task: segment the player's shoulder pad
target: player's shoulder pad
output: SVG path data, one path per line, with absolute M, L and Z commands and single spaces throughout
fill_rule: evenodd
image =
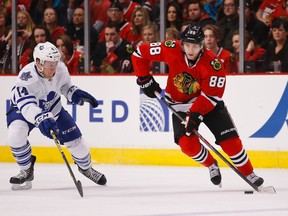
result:
M 218 56 L 214 53 L 211 51 L 207 49 L 204 49 L 204 55 L 206 55 L 210 64 L 215 71 L 219 71 L 223 67 L 222 62 Z
M 176 46 L 180 46 L 180 43 L 176 43 L 178 42 L 175 40 L 167 40 L 163 42 L 164 47 L 171 48 L 176 48 Z
M 57 65 L 55 77 L 55 79 L 59 80 L 61 82 L 66 82 L 68 78 L 69 80 L 70 76 L 70 75 L 67 67 L 64 62 L 60 61 L 59 61 Z
M 39 77 L 39 75 L 37 74 L 34 62 L 32 62 L 27 65 L 20 71 L 18 75 L 17 82 L 22 84 L 23 85 L 29 85 L 34 83 L 38 81 Z

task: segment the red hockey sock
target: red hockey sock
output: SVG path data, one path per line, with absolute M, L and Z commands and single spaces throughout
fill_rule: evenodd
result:
M 179 143 L 178 144 L 181 148 L 182 152 L 193 159 L 197 162 L 207 167 L 211 166 L 214 162 L 214 158 L 213 157 L 207 149 L 200 143 L 198 138 L 197 137 L 192 135 L 193 136 L 183 136 L 179 139 Z
M 229 156 L 232 161 L 239 171 L 245 176 L 246 176 L 252 173 L 253 171 L 253 167 L 247 154 L 245 150 L 239 137 L 233 137 L 219 143 L 225 153 Z

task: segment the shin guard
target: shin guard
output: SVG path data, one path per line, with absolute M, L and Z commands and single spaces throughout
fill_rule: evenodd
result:
M 192 135 L 193 136 L 182 136 L 179 140 L 178 144 L 181 148 L 181 151 L 185 154 L 193 159 L 197 162 L 207 167 L 211 166 L 214 162 L 214 158 L 213 157 L 207 149 L 202 145 L 197 137 Z
M 229 156 L 232 161 L 239 171 L 245 176 L 247 176 L 253 172 L 253 167 L 247 154 L 245 150 L 239 137 L 233 137 L 219 143 L 225 153 Z

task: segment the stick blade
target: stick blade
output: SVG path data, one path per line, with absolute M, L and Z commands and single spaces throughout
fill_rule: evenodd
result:
M 83 191 L 82 184 L 79 179 L 76 184 L 77 189 L 81 197 L 83 197 Z
M 266 186 L 268 187 L 263 187 L 259 188 L 258 192 L 264 193 L 275 194 L 276 192 L 275 188 L 272 186 Z

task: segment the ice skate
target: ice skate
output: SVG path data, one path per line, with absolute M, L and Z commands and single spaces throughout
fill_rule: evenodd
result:
M 264 181 L 264 179 L 258 176 L 253 172 L 249 175 L 245 177 L 247 178 L 247 179 L 256 186 L 259 187 L 261 187 Z
M 91 167 L 89 169 L 85 170 L 84 170 L 79 167 L 78 168 L 79 172 L 81 173 L 88 178 L 94 182 L 100 185 L 105 185 L 107 181 L 105 175 L 95 170 Z
M 210 179 L 211 181 L 214 185 L 218 185 L 221 189 L 222 185 L 221 180 L 222 179 L 220 171 L 218 164 L 218 163 L 215 159 L 215 161 L 212 165 L 208 167 L 210 175 Z
M 10 182 L 12 185 L 11 189 L 14 190 L 27 190 L 32 188 L 32 181 L 34 178 L 34 165 L 36 160 L 36 156 L 32 155 L 31 156 L 31 166 L 26 170 L 20 170 L 20 173 L 16 176 L 14 176 L 10 178 Z

